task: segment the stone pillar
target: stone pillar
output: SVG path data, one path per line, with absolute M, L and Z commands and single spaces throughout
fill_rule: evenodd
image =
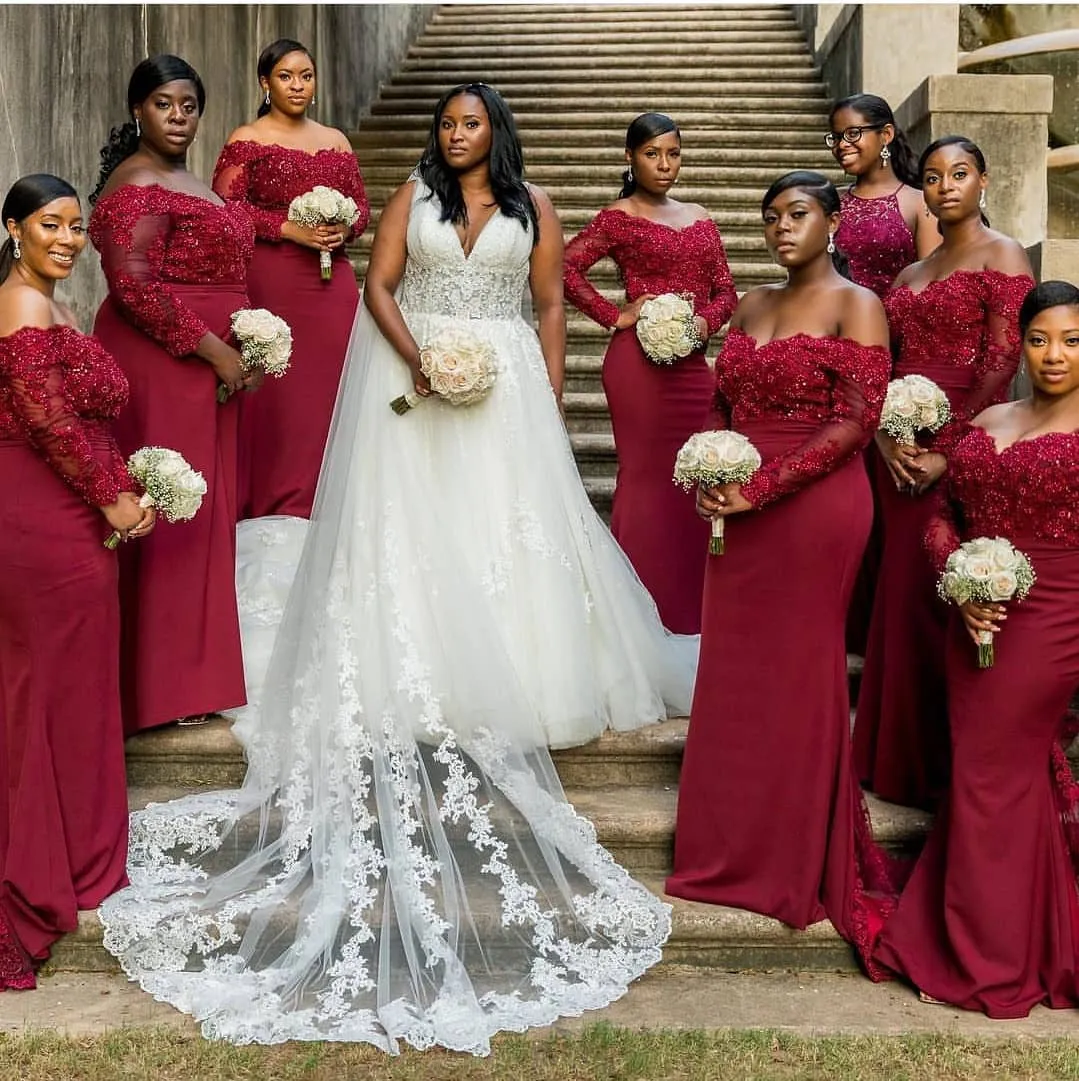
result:
M 987 195 L 987 214 L 993 226 L 1028 247 L 1045 240 L 1047 224 L 1047 190 L 1046 149 L 1048 141 L 1048 116 L 1052 108 L 1053 82 L 1051 76 L 979 75 L 931 75 L 896 110 L 897 121 L 905 129 L 915 149 L 920 150 L 939 137 L 952 134 L 968 136 L 981 148 L 986 158 L 990 180 Z
M 1079 239 L 1046 239 L 1040 243 L 1030 246 L 1028 252 L 1038 281 L 1053 280 L 1064 280 L 1079 285 Z

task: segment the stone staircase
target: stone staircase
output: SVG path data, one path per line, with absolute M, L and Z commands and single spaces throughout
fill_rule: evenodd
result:
M 514 111 L 524 146 L 528 178 L 546 189 L 560 215 L 567 241 L 617 195 L 621 184 L 625 126 L 640 112 L 661 110 L 681 125 L 685 158 L 675 197 L 707 206 L 721 230 L 738 290 L 778 279 L 782 272 L 770 262 L 762 238 L 758 200 L 775 177 L 793 168 L 817 168 L 838 180 L 840 176 L 823 143 L 828 101 L 819 70 L 789 7 L 772 5 L 635 7 L 461 6 L 440 7 L 353 137 L 372 203 L 372 226 L 353 250 L 357 272 L 362 278 L 379 208 L 407 176 L 421 154 L 437 97 L 449 86 L 476 79 L 498 87 Z M 617 464 L 600 372 L 608 332 L 569 308 L 565 417 L 584 482 L 599 511 L 608 512 Z M 592 271 L 592 280 L 610 299 L 623 300 L 613 265 L 605 260 Z
M 357 272 L 362 278 L 379 209 L 414 166 L 422 149 L 434 102 L 445 87 L 467 80 L 486 80 L 502 90 L 519 120 L 529 177 L 547 189 L 560 213 L 568 240 L 615 196 L 620 184 L 624 129 L 632 117 L 648 109 L 669 112 L 682 126 L 686 160 L 677 195 L 707 205 L 723 233 L 733 274 L 741 291 L 780 276 L 764 250 L 758 209 L 760 196 L 777 175 L 794 167 L 816 168 L 838 177 L 822 143 L 827 103 L 819 71 L 813 67 L 804 39 L 786 6 L 642 8 L 588 7 L 450 7 L 439 9 L 353 139 L 368 185 L 375 221 L 352 251 Z M 677 785 L 687 722 L 680 718 L 630 733 L 609 733 L 594 743 L 553 755 L 568 797 L 596 826 L 600 839 L 622 863 L 659 893 L 671 863 Z M 664 954 L 665 963 L 739 970 L 784 969 L 854 969 L 853 955 L 827 922 L 797 933 L 767 918 L 731 909 L 674 901 L 674 932 Z M 200 729 L 163 728 L 128 741 L 130 800 L 133 809 L 198 788 L 236 787 L 244 776 L 243 756 L 223 719 Z M 609 504 L 617 464 L 599 375 L 607 333 L 570 310 L 566 405 L 567 420 L 585 483 L 601 511 Z M 117 965 L 103 947 L 96 913 L 84 913 L 79 930 L 56 945 L 52 969 L 111 972 Z M 871 800 L 875 836 L 891 848 L 908 853 L 920 846 L 928 816 Z M 600 265 L 592 277 L 611 299 L 621 298 L 613 266 Z

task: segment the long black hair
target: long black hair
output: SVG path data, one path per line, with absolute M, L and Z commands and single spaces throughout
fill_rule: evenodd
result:
M 6 280 L 14 264 L 14 241 L 7 229 L 7 223 L 11 220 L 20 223 L 41 208 L 59 198 L 79 198 L 76 190 L 70 183 L 54 175 L 45 173 L 35 173 L 20 178 L 12 186 L 5 197 L 0 215 L 4 226 L 5 240 L 0 249 L 0 282 Z
M 439 132 L 442 116 L 449 102 L 459 95 L 468 94 L 480 98 L 486 108 L 492 131 L 489 165 L 492 192 L 501 212 L 507 216 L 519 220 L 526 231 L 531 224 L 533 245 L 538 241 L 539 224 L 536 209 L 524 180 L 523 154 L 515 121 L 507 104 L 496 90 L 484 83 L 472 82 L 457 85 L 444 93 L 437 103 L 427 143 L 417 169 L 422 180 L 440 202 L 440 220 L 468 225 L 467 209 L 457 174 L 444 160 L 439 143 Z
M 919 177 L 923 176 L 928 158 L 939 149 L 945 146 L 955 145 L 973 158 L 980 174 L 985 174 L 987 170 L 986 160 L 982 151 L 974 142 L 967 137 L 959 135 L 946 135 L 929 144 L 923 152 L 918 162 L 918 169 Z M 980 214 L 982 222 L 986 227 L 990 227 L 990 222 L 983 210 Z M 938 229 L 942 230 L 938 222 Z
M 796 188 L 815 199 L 823 209 L 826 215 L 841 213 L 841 204 L 838 192 L 833 183 L 820 173 L 806 170 L 796 170 L 783 175 L 773 182 L 761 200 L 761 217 L 781 193 Z M 846 255 L 836 246 L 831 256 L 834 267 L 845 278 L 850 278 L 849 262 Z
M 1021 305 L 1018 316 L 1018 321 L 1021 332 L 1025 334 L 1026 330 L 1037 315 L 1048 309 L 1060 306 L 1079 308 L 1079 288 L 1069 282 L 1061 280 L 1049 280 L 1036 285 L 1028 292 Z
M 304 53 L 311 61 L 312 68 L 317 69 L 314 59 L 306 46 L 296 40 L 283 38 L 275 41 L 266 46 L 260 53 L 257 63 L 257 74 L 260 80 L 265 77 L 268 81 L 276 65 L 286 56 L 294 52 Z M 257 113 L 258 118 L 270 112 L 270 106 L 263 95 Z
M 829 125 L 831 126 L 837 113 L 847 107 L 865 118 L 870 124 L 880 126 L 889 125 L 893 127 L 894 137 L 889 146 L 891 167 L 896 177 L 904 184 L 917 189 L 921 189 L 921 177 L 913 150 L 905 133 L 897 124 L 892 109 L 882 97 L 870 94 L 855 94 L 839 100 L 832 107 L 829 114 Z
M 625 149 L 631 153 L 646 142 L 659 136 L 673 132 L 681 141 L 681 133 L 676 123 L 668 115 L 652 112 L 639 115 L 628 126 L 626 134 Z M 637 183 L 630 166 L 623 171 L 623 185 L 618 197 L 620 199 L 629 197 L 636 191 Z
M 194 68 L 180 57 L 170 54 L 162 54 L 142 60 L 132 72 L 127 89 L 127 104 L 129 120 L 110 131 L 109 140 L 100 150 L 101 165 L 97 185 L 89 197 L 91 205 L 96 202 L 110 175 L 120 163 L 135 152 L 139 146 L 139 134 L 134 118 L 134 108 L 143 102 L 159 87 L 176 80 L 189 80 L 195 85 L 199 116 L 204 113 L 206 98 L 203 83 Z

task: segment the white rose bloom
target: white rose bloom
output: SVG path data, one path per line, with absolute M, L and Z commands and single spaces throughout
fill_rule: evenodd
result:
M 1010 571 L 994 571 L 989 581 L 989 600 L 997 602 L 1008 600 L 1012 598 L 1017 591 L 1018 583 L 1016 575 Z

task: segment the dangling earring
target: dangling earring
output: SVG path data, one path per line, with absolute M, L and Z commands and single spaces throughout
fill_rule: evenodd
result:
M 310 104 L 312 107 L 316 105 L 317 100 L 315 95 L 313 95 Z
M 880 160 L 883 168 L 888 168 L 890 164 L 891 154 L 888 143 L 885 143 L 880 152 Z
M 984 211 L 986 208 L 986 198 L 985 189 L 982 189 L 980 193 L 979 200 L 979 208 Z
M 12 237 L 13 247 L 13 257 L 16 261 L 21 259 L 21 246 L 18 237 Z
M 828 240 L 827 251 L 830 255 L 835 253 L 836 249 L 835 240 L 834 242 L 835 233 L 830 231 L 828 235 Z
M 136 115 L 135 122 L 136 134 L 137 138 L 141 138 L 141 127 L 140 122 L 138 117 Z
M 270 106 L 270 94 L 268 90 L 265 92 L 264 103 L 266 106 Z

